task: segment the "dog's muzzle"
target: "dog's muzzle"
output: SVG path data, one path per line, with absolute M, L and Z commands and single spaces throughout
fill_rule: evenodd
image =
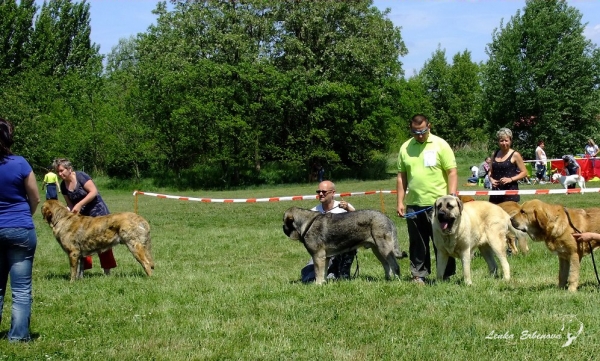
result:
M 285 224 L 282 226 L 284 234 L 288 237 L 290 237 L 290 236 L 292 232 Z
M 450 233 L 453 227 L 453 225 L 456 219 L 452 217 L 451 217 L 443 211 L 438 211 L 437 218 L 438 221 L 440 225 L 442 232 L 446 233 Z

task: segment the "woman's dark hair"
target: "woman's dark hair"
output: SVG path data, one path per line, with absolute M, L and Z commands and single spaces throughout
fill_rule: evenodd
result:
M 0 118 L 0 160 L 3 160 L 7 156 L 12 154 L 10 149 L 13 143 L 13 127 L 11 123 L 7 120 Z

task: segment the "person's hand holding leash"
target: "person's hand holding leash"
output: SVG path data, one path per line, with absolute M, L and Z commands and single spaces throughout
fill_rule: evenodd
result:
M 574 233 L 573 236 L 577 242 L 587 242 L 599 239 L 598 234 L 590 232 L 585 232 L 583 233 Z
M 399 204 L 397 207 L 397 215 L 400 217 L 404 217 L 405 215 L 405 208 L 404 204 Z
M 342 199 L 341 200 L 339 204 L 339 207 L 349 212 L 354 211 L 356 210 L 346 201 Z

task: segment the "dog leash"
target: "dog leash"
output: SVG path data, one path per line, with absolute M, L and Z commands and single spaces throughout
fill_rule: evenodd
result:
M 404 218 L 410 218 L 415 216 L 421 213 L 429 211 L 434 206 L 430 206 L 430 207 L 422 209 L 422 210 L 417 211 L 405 214 L 403 217 Z
M 599 277 L 597 268 L 593 252 L 592 246 L 590 241 L 588 241 L 588 248 L 589 246 L 591 256 L 597 281 L 600 287 L 600 277 Z M 570 226 L 578 233 L 581 234 L 582 232 L 576 228 L 572 221 L 570 216 L 566 207 L 563 207 L 564 210 L 567 216 L 568 221 Z

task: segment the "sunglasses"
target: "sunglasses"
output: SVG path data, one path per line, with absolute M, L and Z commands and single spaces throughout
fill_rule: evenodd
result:
M 426 128 L 422 130 L 414 130 L 412 129 L 410 130 L 411 134 L 416 135 L 423 135 L 429 132 L 429 128 Z
M 331 192 L 333 191 L 329 190 L 316 190 L 317 195 L 318 194 L 322 194 L 326 195 Z

